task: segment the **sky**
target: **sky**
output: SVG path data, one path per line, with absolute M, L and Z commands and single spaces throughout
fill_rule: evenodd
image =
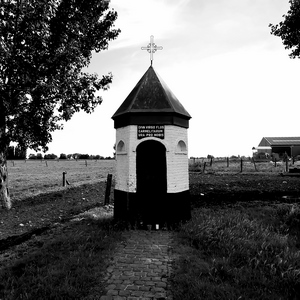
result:
M 110 0 L 110 7 L 119 13 L 114 27 L 122 29 L 118 38 L 110 43 L 108 49 L 94 55 L 88 69 L 90 73 L 106 74 L 111 71 L 114 77 L 109 90 L 99 93 L 103 98 L 103 102 L 92 114 L 78 113 L 64 125 L 64 129 L 53 133 L 48 153 L 61 154 L 79 153 L 105 156 L 113 156 L 115 139 L 115 131 L 112 116 L 150 66 L 150 54 L 140 49 L 150 43 L 150 36 L 154 35 L 154 43 L 164 48 L 154 54 L 153 67 L 192 117 L 188 131 L 188 155 L 194 157 L 205 157 L 209 154 L 218 157 L 237 155 L 252 156 L 252 147 L 257 147 L 262 137 L 289 136 L 300 136 L 298 121 L 299 117 L 299 80 L 300 60 L 288 58 L 289 51 L 284 49 L 281 39 L 270 34 L 269 23 L 278 24 L 289 9 L 289 0 Z

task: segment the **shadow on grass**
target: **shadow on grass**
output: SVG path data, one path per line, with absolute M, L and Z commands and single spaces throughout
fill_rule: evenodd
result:
M 96 295 L 101 295 L 103 287 L 101 281 L 104 275 L 103 273 L 107 267 L 111 258 L 111 253 L 117 242 L 122 240 L 121 234 L 123 226 L 110 220 L 94 221 L 96 220 L 85 220 L 80 222 L 72 222 L 45 234 L 39 238 L 38 247 L 30 248 L 24 257 L 12 263 L 0 271 L 0 299 L 82 299 Z

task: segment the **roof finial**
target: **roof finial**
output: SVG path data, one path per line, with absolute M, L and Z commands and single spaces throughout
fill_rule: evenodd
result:
M 150 43 L 146 46 L 148 47 L 141 47 L 142 50 L 146 50 L 150 53 L 150 57 L 151 65 L 152 67 L 153 59 L 153 52 L 154 54 L 157 50 L 161 50 L 164 48 L 161 46 L 157 46 L 154 42 L 154 37 L 152 34 L 150 37 Z

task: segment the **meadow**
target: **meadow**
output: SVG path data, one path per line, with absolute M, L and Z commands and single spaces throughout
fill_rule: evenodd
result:
M 235 173 L 241 172 L 260 173 L 277 173 L 286 171 L 286 163 L 282 161 L 275 162 L 262 160 L 260 161 L 254 161 L 249 158 L 237 159 L 217 158 L 212 160 L 207 158 L 196 158 L 189 160 L 189 167 L 190 171 L 196 172 L 200 172 Z M 293 161 L 288 162 L 288 167 L 293 166 Z
M 66 178 L 71 186 L 78 186 L 84 184 L 91 184 L 106 180 L 108 174 L 115 174 L 115 160 L 25 160 L 7 161 L 9 177 L 9 187 L 11 196 L 15 202 L 29 197 L 37 195 L 41 193 L 45 193 L 63 190 L 63 172 L 66 172 Z M 240 160 L 229 160 L 229 166 L 225 159 L 216 159 L 212 162 L 208 159 L 189 159 L 189 168 L 190 172 L 221 173 L 239 173 L 241 170 L 241 164 Z M 276 165 L 271 162 L 258 162 L 254 165 L 252 161 L 248 160 L 244 160 L 242 170 L 245 173 L 249 172 L 257 174 L 264 173 L 279 173 L 284 172 L 286 167 L 285 163 L 279 162 Z
M 63 172 L 66 172 L 66 178 L 71 186 L 78 186 L 84 184 L 91 184 L 106 180 L 108 174 L 114 174 L 115 170 L 115 160 L 25 160 L 7 161 L 8 171 L 9 189 L 13 201 L 17 201 L 25 199 L 29 197 L 37 195 L 41 193 L 47 193 L 65 189 L 63 186 Z
M 228 168 L 226 160 L 212 163 L 208 160 L 203 173 L 204 161 L 190 161 L 190 189 L 192 205 L 192 219 L 174 229 L 173 267 L 174 271 L 170 279 L 174 300 L 213 299 L 300 299 L 300 177 L 279 176 L 284 170 L 284 163 L 275 165 L 269 162 L 261 162 L 256 165 L 256 171 L 252 162 L 240 173 L 240 161 L 231 161 Z M 116 223 L 112 220 L 101 221 L 85 220 L 77 223 L 66 222 L 30 239 L 26 242 L 0 254 L 4 259 L 0 273 L 0 299 L 95 299 L 102 293 L 101 281 L 105 268 L 111 259 L 111 252 L 122 239 L 122 232 L 129 229 L 125 223 Z M 64 201 L 70 203 L 64 207 L 69 210 L 76 203 L 80 208 L 83 204 L 82 199 L 92 199 L 93 194 L 103 198 L 104 182 L 108 173 L 114 174 L 114 161 L 87 161 L 87 166 L 85 161 L 47 161 L 48 167 L 44 161 L 21 161 L 9 162 L 9 177 L 13 195 L 24 202 L 23 215 L 26 211 L 26 195 L 37 193 L 49 193 L 40 198 L 33 197 L 30 203 L 30 214 L 35 213 L 39 201 L 48 206 L 47 198 L 58 198 L 56 205 L 51 207 L 51 211 Z M 71 182 L 69 187 L 62 188 L 62 172 L 67 172 L 67 179 Z M 19 206 L 15 211 L 10 212 L 10 220 L 20 210 Z M 103 189 L 99 191 L 99 181 L 103 182 Z M 6 260 L 9 254 L 13 259 Z

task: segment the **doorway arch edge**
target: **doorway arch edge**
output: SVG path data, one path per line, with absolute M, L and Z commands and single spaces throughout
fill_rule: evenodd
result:
M 169 152 L 169 147 L 167 143 L 163 140 L 158 138 L 152 137 L 147 137 L 149 138 L 144 138 L 140 140 L 136 141 L 133 147 L 133 152 L 136 152 L 138 146 L 142 143 L 146 141 L 151 141 L 151 140 L 159 142 L 164 145 L 164 146 L 166 150 L 166 152 Z

